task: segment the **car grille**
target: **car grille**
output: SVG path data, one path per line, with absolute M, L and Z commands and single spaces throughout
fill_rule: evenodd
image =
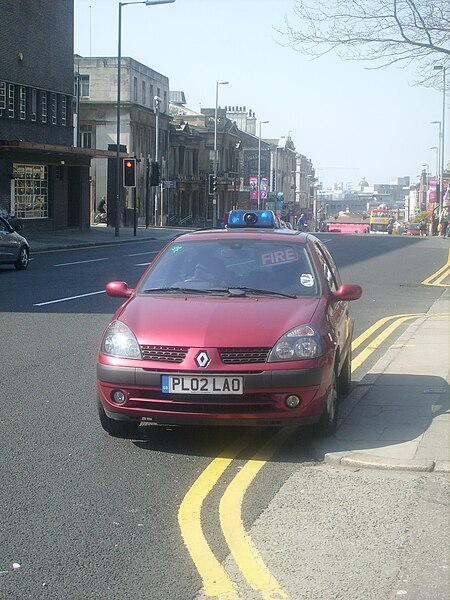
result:
M 169 363 L 182 363 L 186 356 L 189 349 L 188 347 L 162 346 L 157 346 L 141 345 L 141 351 L 144 360 L 148 360 Z
M 219 348 L 218 350 L 222 363 L 229 365 L 235 365 L 261 363 L 267 362 L 271 348 Z M 144 360 L 167 363 L 182 363 L 186 357 L 189 347 L 164 346 L 152 345 L 141 345 L 141 351 Z
M 224 364 L 249 364 L 266 362 L 271 348 L 220 348 L 219 352 L 221 359 Z
M 269 413 L 275 410 L 274 402 L 270 394 L 265 393 L 255 394 L 246 394 L 234 397 L 218 395 L 192 395 L 184 396 L 176 394 L 171 394 L 171 400 L 167 401 L 167 394 L 157 391 L 138 390 L 140 391 L 128 401 L 127 405 L 131 407 L 146 410 L 177 414 L 189 413 L 194 414 L 248 414 Z

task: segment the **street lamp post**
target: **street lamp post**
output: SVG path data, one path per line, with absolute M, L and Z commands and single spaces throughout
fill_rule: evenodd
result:
M 219 85 L 226 85 L 230 82 L 226 81 L 216 81 L 215 105 L 214 128 L 214 154 L 213 167 L 214 179 L 217 183 L 218 160 L 217 151 L 217 131 L 218 95 L 218 91 Z M 213 200 L 213 228 L 217 226 L 217 191 L 218 190 L 214 189 Z
M 115 237 L 119 237 L 120 227 L 120 143 L 120 125 L 121 77 L 121 31 L 122 9 L 123 6 L 134 4 L 143 4 L 147 6 L 174 3 L 176 0 L 137 0 L 139 1 L 125 2 L 119 2 L 118 25 L 118 44 L 117 77 L 117 87 L 116 138 L 116 191 L 115 214 Z
M 443 77 L 443 89 L 442 112 L 442 130 L 440 130 L 440 146 L 441 150 L 440 155 L 441 160 L 440 169 L 440 184 L 439 207 L 439 212 L 441 213 L 443 207 L 444 185 L 444 173 L 445 151 L 445 123 L 446 101 L 446 68 L 442 65 L 435 65 L 434 70 L 442 71 Z
M 258 150 L 258 164 L 257 187 L 257 209 L 260 210 L 260 204 L 261 200 L 260 196 L 261 189 L 260 191 L 261 183 L 261 132 L 262 124 L 266 124 L 270 121 L 259 121 L 259 127 Z
M 436 178 L 438 176 L 439 168 L 439 148 L 436 146 L 430 147 L 431 150 L 435 150 L 436 152 L 435 170 L 435 174 Z

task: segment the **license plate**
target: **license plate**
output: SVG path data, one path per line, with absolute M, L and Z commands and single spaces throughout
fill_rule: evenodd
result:
M 243 395 L 243 377 L 235 376 L 186 376 L 162 375 L 162 393 L 169 393 L 194 394 L 210 394 Z

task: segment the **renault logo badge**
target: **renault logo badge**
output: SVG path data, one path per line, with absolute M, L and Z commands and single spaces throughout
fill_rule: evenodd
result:
M 210 359 L 206 351 L 202 351 L 197 354 L 195 360 L 197 364 L 199 368 L 205 368 L 210 363 Z

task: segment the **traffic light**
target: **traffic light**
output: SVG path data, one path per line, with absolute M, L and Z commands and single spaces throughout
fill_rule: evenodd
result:
M 217 190 L 217 176 L 213 174 L 209 174 L 209 195 L 215 195 Z
M 150 166 L 150 176 L 149 185 L 152 186 L 159 186 L 160 182 L 159 169 L 159 163 L 155 161 L 151 161 Z
M 129 159 L 124 159 L 123 164 L 123 187 L 136 187 L 136 158 L 127 158 Z

